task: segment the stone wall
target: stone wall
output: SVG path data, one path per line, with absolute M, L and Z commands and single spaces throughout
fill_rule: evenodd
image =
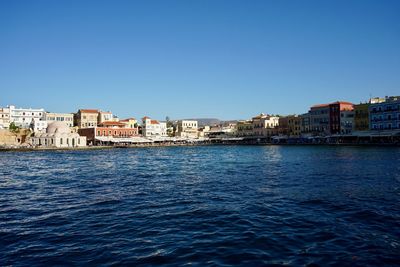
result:
M 29 133 L 29 131 L 22 130 L 18 133 L 14 133 L 9 131 L 9 130 L 0 129 L 0 146 L 16 145 L 20 145 L 26 141 L 27 136 Z

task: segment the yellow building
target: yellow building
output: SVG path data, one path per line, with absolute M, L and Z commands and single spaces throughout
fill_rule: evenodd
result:
M 99 111 L 94 109 L 81 109 L 75 114 L 74 119 L 74 124 L 80 128 L 92 128 L 97 127 L 99 114 Z
M 287 116 L 288 122 L 288 136 L 291 137 L 300 137 L 301 133 L 301 129 L 302 119 L 300 116 L 296 115 L 289 115 L 291 116 Z
M 237 124 L 237 135 L 240 136 L 249 136 L 253 135 L 253 125 L 252 121 L 246 120 L 248 121 L 238 121 Z
M 362 103 L 360 104 L 354 105 L 354 130 L 357 131 L 365 131 L 369 130 L 369 103 Z
M 126 128 L 137 128 L 137 120 L 134 118 L 128 118 L 126 119 L 121 120 L 118 122 L 124 123 L 126 126 Z

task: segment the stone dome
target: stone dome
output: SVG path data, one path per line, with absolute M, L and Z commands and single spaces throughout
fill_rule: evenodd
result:
M 48 125 L 46 132 L 48 134 L 67 134 L 71 133 L 71 131 L 67 124 L 65 122 L 57 121 L 58 122 L 53 122 Z

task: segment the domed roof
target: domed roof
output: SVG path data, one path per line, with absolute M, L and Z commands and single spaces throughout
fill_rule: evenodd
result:
M 48 134 L 57 134 L 55 133 L 62 134 L 67 134 L 71 133 L 71 131 L 67 124 L 64 122 L 56 121 L 58 122 L 53 122 L 48 125 L 46 132 Z

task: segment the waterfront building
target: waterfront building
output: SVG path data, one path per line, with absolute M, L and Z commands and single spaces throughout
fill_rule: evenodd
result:
M 26 129 L 31 128 L 34 123 L 40 127 L 44 126 L 45 123 L 41 123 L 39 122 L 44 121 L 44 117 L 45 111 L 43 108 L 36 109 L 30 108 L 16 108 L 15 106 L 11 105 L 10 107 L 9 105 L 10 117 L 10 123 L 13 122 L 17 127 L 24 128 Z
M 72 128 L 74 123 L 74 114 L 72 113 L 54 113 L 46 112 L 44 118 L 45 121 L 49 124 L 56 121 L 65 122 L 68 126 L 68 127 Z
M 344 135 L 346 134 L 350 134 L 353 132 L 354 124 L 354 110 L 342 110 L 340 113 L 340 134 Z
M 249 136 L 253 135 L 253 124 L 251 120 L 243 120 L 237 122 L 237 136 L 242 137 Z
M 30 125 L 30 129 L 35 133 L 40 132 L 45 132 L 48 126 L 48 122 L 43 119 L 33 119 Z
M 252 136 L 269 136 L 276 135 L 278 131 L 279 121 L 279 117 L 275 116 L 267 115 L 263 113 L 260 114 L 260 115 L 253 117 L 251 121 L 253 129 Z
M 10 120 L 10 111 L 9 107 L 5 107 L 7 108 L 0 108 L 0 129 L 7 129 L 9 128 Z
M 101 123 L 96 127 L 84 128 L 78 129 L 79 135 L 86 137 L 89 144 L 95 144 L 101 142 L 107 142 L 118 143 L 120 139 L 129 142 L 130 138 L 138 136 L 138 128 L 136 127 L 131 128 L 126 124 L 122 122 L 106 121 Z
M 285 116 L 280 116 L 278 120 L 279 124 L 278 127 L 278 134 L 281 136 L 288 136 L 289 134 L 289 118 Z
M 203 138 L 207 137 L 209 133 L 211 128 L 209 127 L 211 126 L 205 126 L 198 129 L 198 136 L 199 138 Z
M 286 134 L 290 137 L 300 137 L 301 135 L 301 129 L 302 119 L 300 116 L 296 115 L 289 115 L 291 116 L 287 116 L 288 122 L 288 134 Z
M 329 104 L 323 104 L 312 106 L 309 110 L 311 131 L 313 135 L 320 136 L 332 135 L 337 134 L 348 134 L 352 132 L 354 116 L 353 108 L 353 104 L 349 102 L 341 101 L 337 101 Z
M 370 120 L 369 124 L 370 126 L 370 130 L 374 131 L 381 130 L 387 130 L 391 131 L 396 130 L 400 130 L 400 96 L 392 96 L 390 97 L 386 97 L 384 102 L 374 102 L 369 105 Z
M 137 120 L 134 118 L 129 118 L 121 120 L 118 121 L 125 124 L 127 128 L 137 128 L 138 126 Z
M 100 124 L 107 121 L 118 121 L 118 119 L 113 116 L 112 112 L 106 111 L 108 112 L 100 111 L 98 113 L 98 124 Z
M 330 131 L 329 132 L 331 135 L 336 134 L 346 134 L 351 133 L 352 129 L 352 125 L 354 116 L 353 111 L 353 104 L 349 102 L 339 101 L 329 104 L 329 127 Z
M 311 123 L 310 115 L 309 113 L 305 113 L 305 114 L 300 115 L 301 120 L 301 124 L 300 129 L 302 137 L 303 136 L 310 136 L 311 134 L 311 127 L 310 123 Z
M 99 110 L 95 109 L 79 109 L 77 113 L 74 114 L 74 125 L 78 127 L 78 128 L 82 128 L 97 127 L 99 115 Z
M 369 129 L 369 107 L 370 103 L 362 103 L 354 105 L 354 131 L 368 131 Z
M 237 122 L 225 122 L 227 123 L 223 123 L 221 127 L 222 127 L 222 131 L 227 135 L 234 136 L 236 136 L 237 132 Z
M 35 136 L 30 138 L 30 141 L 33 146 L 48 147 L 66 148 L 71 147 L 82 147 L 86 146 L 86 137 L 79 136 L 77 133 L 73 133 L 70 128 L 65 122 L 60 121 L 56 121 L 49 124 L 45 133 L 35 133 Z
M 329 127 L 330 118 L 329 113 L 330 107 L 329 109 L 329 104 L 318 104 L 320 105 L 315 105 L 311 107 L 309 111 L 310 119 L 310 129 L 313 135 L 317 136 L 322 135 L 328 135 L 330 131 L 330 125 Z
M 167 126 L 165 122 L 160 122 L 156 120 L 154 120 L 146 116 L 147 117 L 142 118 L 142 132 L 143 136 L 148 137 L 167 137 Z
M 192 138 L 198 138 L 198 122 L 194 120 L 181 120 L 177 122 L 175 136 L 179 137 Z
M 212 138 L 217 138 L 230 137 L 237 136 L 236 125 L 236 123 L 221 123 L 221 124 L 213 126 L 207 126 L 208 128 L 206 135 L 207 137 Z

